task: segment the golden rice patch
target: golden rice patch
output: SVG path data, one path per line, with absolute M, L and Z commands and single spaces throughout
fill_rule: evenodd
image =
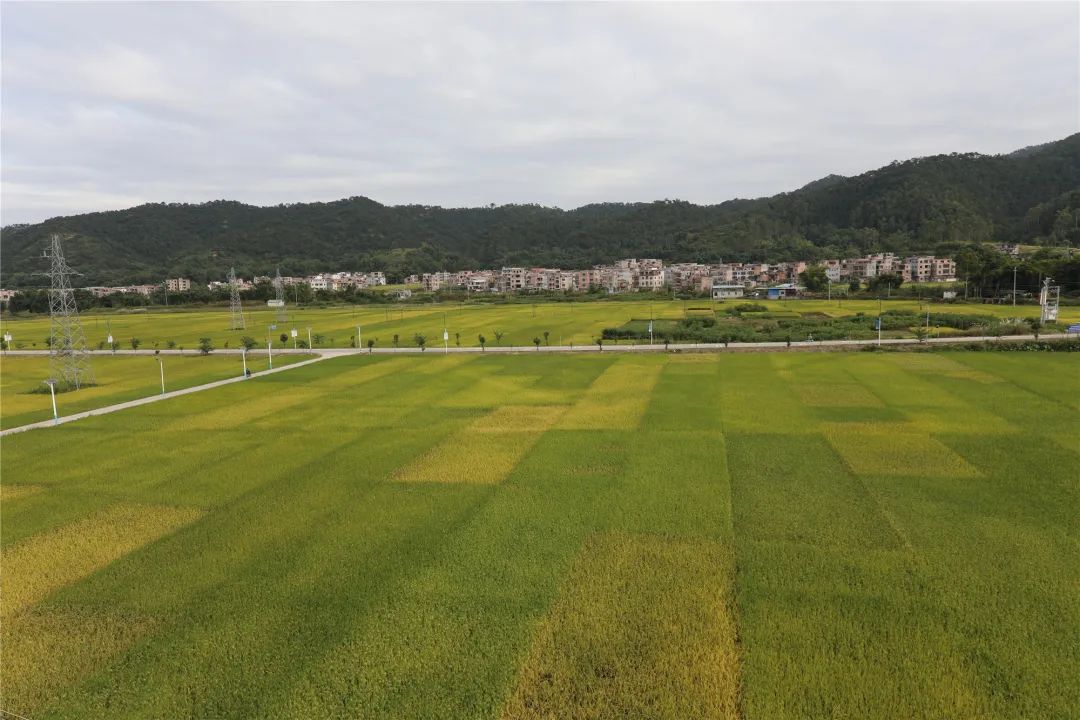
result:
M 479 418 L 397 472 L 393 479 L 404 482 L 427 482 L 495 484 L 503 481 L 548 428 L 552 426 L 567 409 L 563 406 L 502 406 L 489 414 Z
M 34 485 L 20 485 L 0 484 L 0 503 L 14 501 L 37 493 L 43 490 L 42 486 Z
M 59 528 L 32 536 L 11 546 L 0 549 L 0 564 L 4 572 L 3 596 L 0 600 L 0 617 L 6 618 L 39 601 L 54 591 L 79 580 L 128 553 L 197 519 L 202 513 L 199 509 L 125 504 L 111 507 L 84 519 Z
M 501 715 L 504 720 L 543 718 L 682 718 L 735 720 L 738 716 L 739 660 L 732 588 L 734 568 L 732 551 L 722 544 L 706 540 L 637 535 L 611 534 L 595 537 L 586 543 L 560 594 L 539 627 Z
M 567 411 L 558 424 L 558 429 L 636 429 L 649 404 L 652 391 L 659 379 L 663 364 L 642 364 L 627 362 L 616 362 L 597 377 L 585 392 L 581 399 Z
M 34 718 L 67 687 L 98 670 L 108 661 L 150 630 L 154 623 L 149 618 L 113 615 L 96 609 L 35 609 L 4 620 L 0 633 L 4 654 L 3 702 L 5 710 Z
M 823 429 L 826 439 L 852 469 L 859 475 L 898 475 L 965 478 L 980 476 L 980 472 L 950 448 L 926 433 L 904 423 L 827 423 Z

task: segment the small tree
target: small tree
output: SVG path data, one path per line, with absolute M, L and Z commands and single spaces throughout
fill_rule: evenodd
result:
M 199 350 L 203 355 L 207 355 L 211 353 L 214 349 L 212 343 L 211 338 L 207 337 L 203 337 L 199 339 Z
M 544 331 L 543 334 L 544 341 L 545 345 L 550 345 L 549 339 L 549 335 L 550 335 L 549 331 Z
M 538 336 L 533 338 L 533 341 L 537 351 L 539 350 L 539 347 L 541 343 L 541 338 Z
M 243 336 L 240 341 L 242 346 L 245 350 L 250 351 L 258 345 L 255 339 L 249 336 Z
M 141 343 L 140 339 L 136 337 L 132 337 L 130 340 L 130 343 L 132 350 L 137 350 Z
M 459 332 L 455 332 L 455 345 L 459 347 L 460 347 L 460 334 Z
M 176 341 L 174 340 L 168 340 L 166 343 L 167 348 L 170 349 L 175 349 L 177 345 Z
M 321 346 L 326 338 L 320 334 L 315 334 L 312 338 L 313 345 L 317 346 Z
M 861 285 L 860 281 L 857 279 L 852 279 L 849 283 L 849 291 L 854 293 L 855 292 L 859 292 Z
M 478 337 L 478 341 L 480 345 L 483 353 L 485 352 L 486 338 L 484 335 L 480 334 Z
M 111 345 L 111 349 L 114 353 L 118 350 L 120 346 L 119 342 L 114 340 L 114 341 Z
M 416 344 L 421 350 L 423 353 L 426 349 L 426 337 L 422 334 L 414 334 L 414 340 Z
M 498 330 L 497 329 L 494 333 L 494 334 L 497 344 L 501 346 L 501 341 L 503 337 L 503 332 Z
M 913 333 L 920 343 L 925 342 L 926 339 L 929 333 L 927 329 L 924 326 L 920 325 L 914 328 Z
M 603 339 L 602 337 L 598 337 L 594 340 L 598 346 L 600 352 L 604 351 L 603 350 Z
M 282 332 L 279 336 L 279 340 L 283 347 L 285 347 L 289 339 L 287 334 Z
M 369 354 L 371 353 L 375 345 L 376 341 L 373 339 L 368 339 L 367 343 L 368 351 L 369 349 Z
M 1026 323 L 1030 326 L 1036 341 L 1039 339 L 1040 332 L 1043 326 L 1042 318 L 1038 317 L 1026 318 Z
M 399 345 L 399 336 L 398 334 L 394 334 L 392 339 L 392 343 L 395 349 L 398 349 Z

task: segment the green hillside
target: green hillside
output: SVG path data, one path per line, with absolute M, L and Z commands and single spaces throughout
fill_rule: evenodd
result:
M 288 275 L 342 268 L 386 270 L 392 279 L 413 272 L 522 264 L 580 267 L 628 256 L 649 256 L 689 261 L 810 259 L 878 251 L 948 251 L 960 243 L 991 240 L 1053 245 L 1080 244 L 1080 138 L 1080 134 L 1006 155 L 950 154 L 898 162 L 855 177 L 829 176 L 792 192 L 754 200 L 733 200 L 707 207 L 675 200 L 631 204 L 603 203 L 567 210 L 531 205 L 452 209 L 420 205 L 386 206 L 360 196 L 332 202 L 256 207 L 226 200 L 199 204 L 148 204 L 126 210 L 56 218 L 35 225 L 7 226 L 2 233 L 4 286 L 38 285 L 42 243 L 50 233 L 71 234 L 67 247 L 70 262 L 84 273 L 86 284 L 142 282 L 180 274 L 201 281 L 221 278 L 232 264 L 242 276 L 268 273 L 277 265 Z

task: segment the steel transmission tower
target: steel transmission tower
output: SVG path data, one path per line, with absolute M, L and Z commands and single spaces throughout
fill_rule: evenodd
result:
M 284 292 L 284 284 L 280 272 L 280 268 L 277 268 L 275 277 L 273 283 L 275 294 L 277 313 L 276 318 L 278 322 L 283 322 L 287 321 Z
M 50 259 L 50 268 L 47 274 L 50 279 L 49 299 L 51 320 L 49 341 L 50 351 L 50 367 L 52 379 L 63 386 L 78 388 L 94 384 L 94 377 L 84 332 L 81 325 L 78 311 L 69 277 L 78 274 L 69 267 L 65 260 L 59 235 L 53 234 L 50 239 L 49 249 L 44 255 Z
M 231 319 L 230 328 L 233 330 L 241 330 L 246 329 L 235 271 L 235 267 L 231 267 L 228 276 L 228 281 L 230 288 L 231 310 Z

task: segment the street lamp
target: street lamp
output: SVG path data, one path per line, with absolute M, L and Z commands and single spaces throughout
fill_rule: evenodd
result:
M 44 381 L 44 383 L 49 385 L 54 419 L 54 424 L 58 424 L 58 415 L 55 394 L 55 390 L 56 380 L 51 378 Z

